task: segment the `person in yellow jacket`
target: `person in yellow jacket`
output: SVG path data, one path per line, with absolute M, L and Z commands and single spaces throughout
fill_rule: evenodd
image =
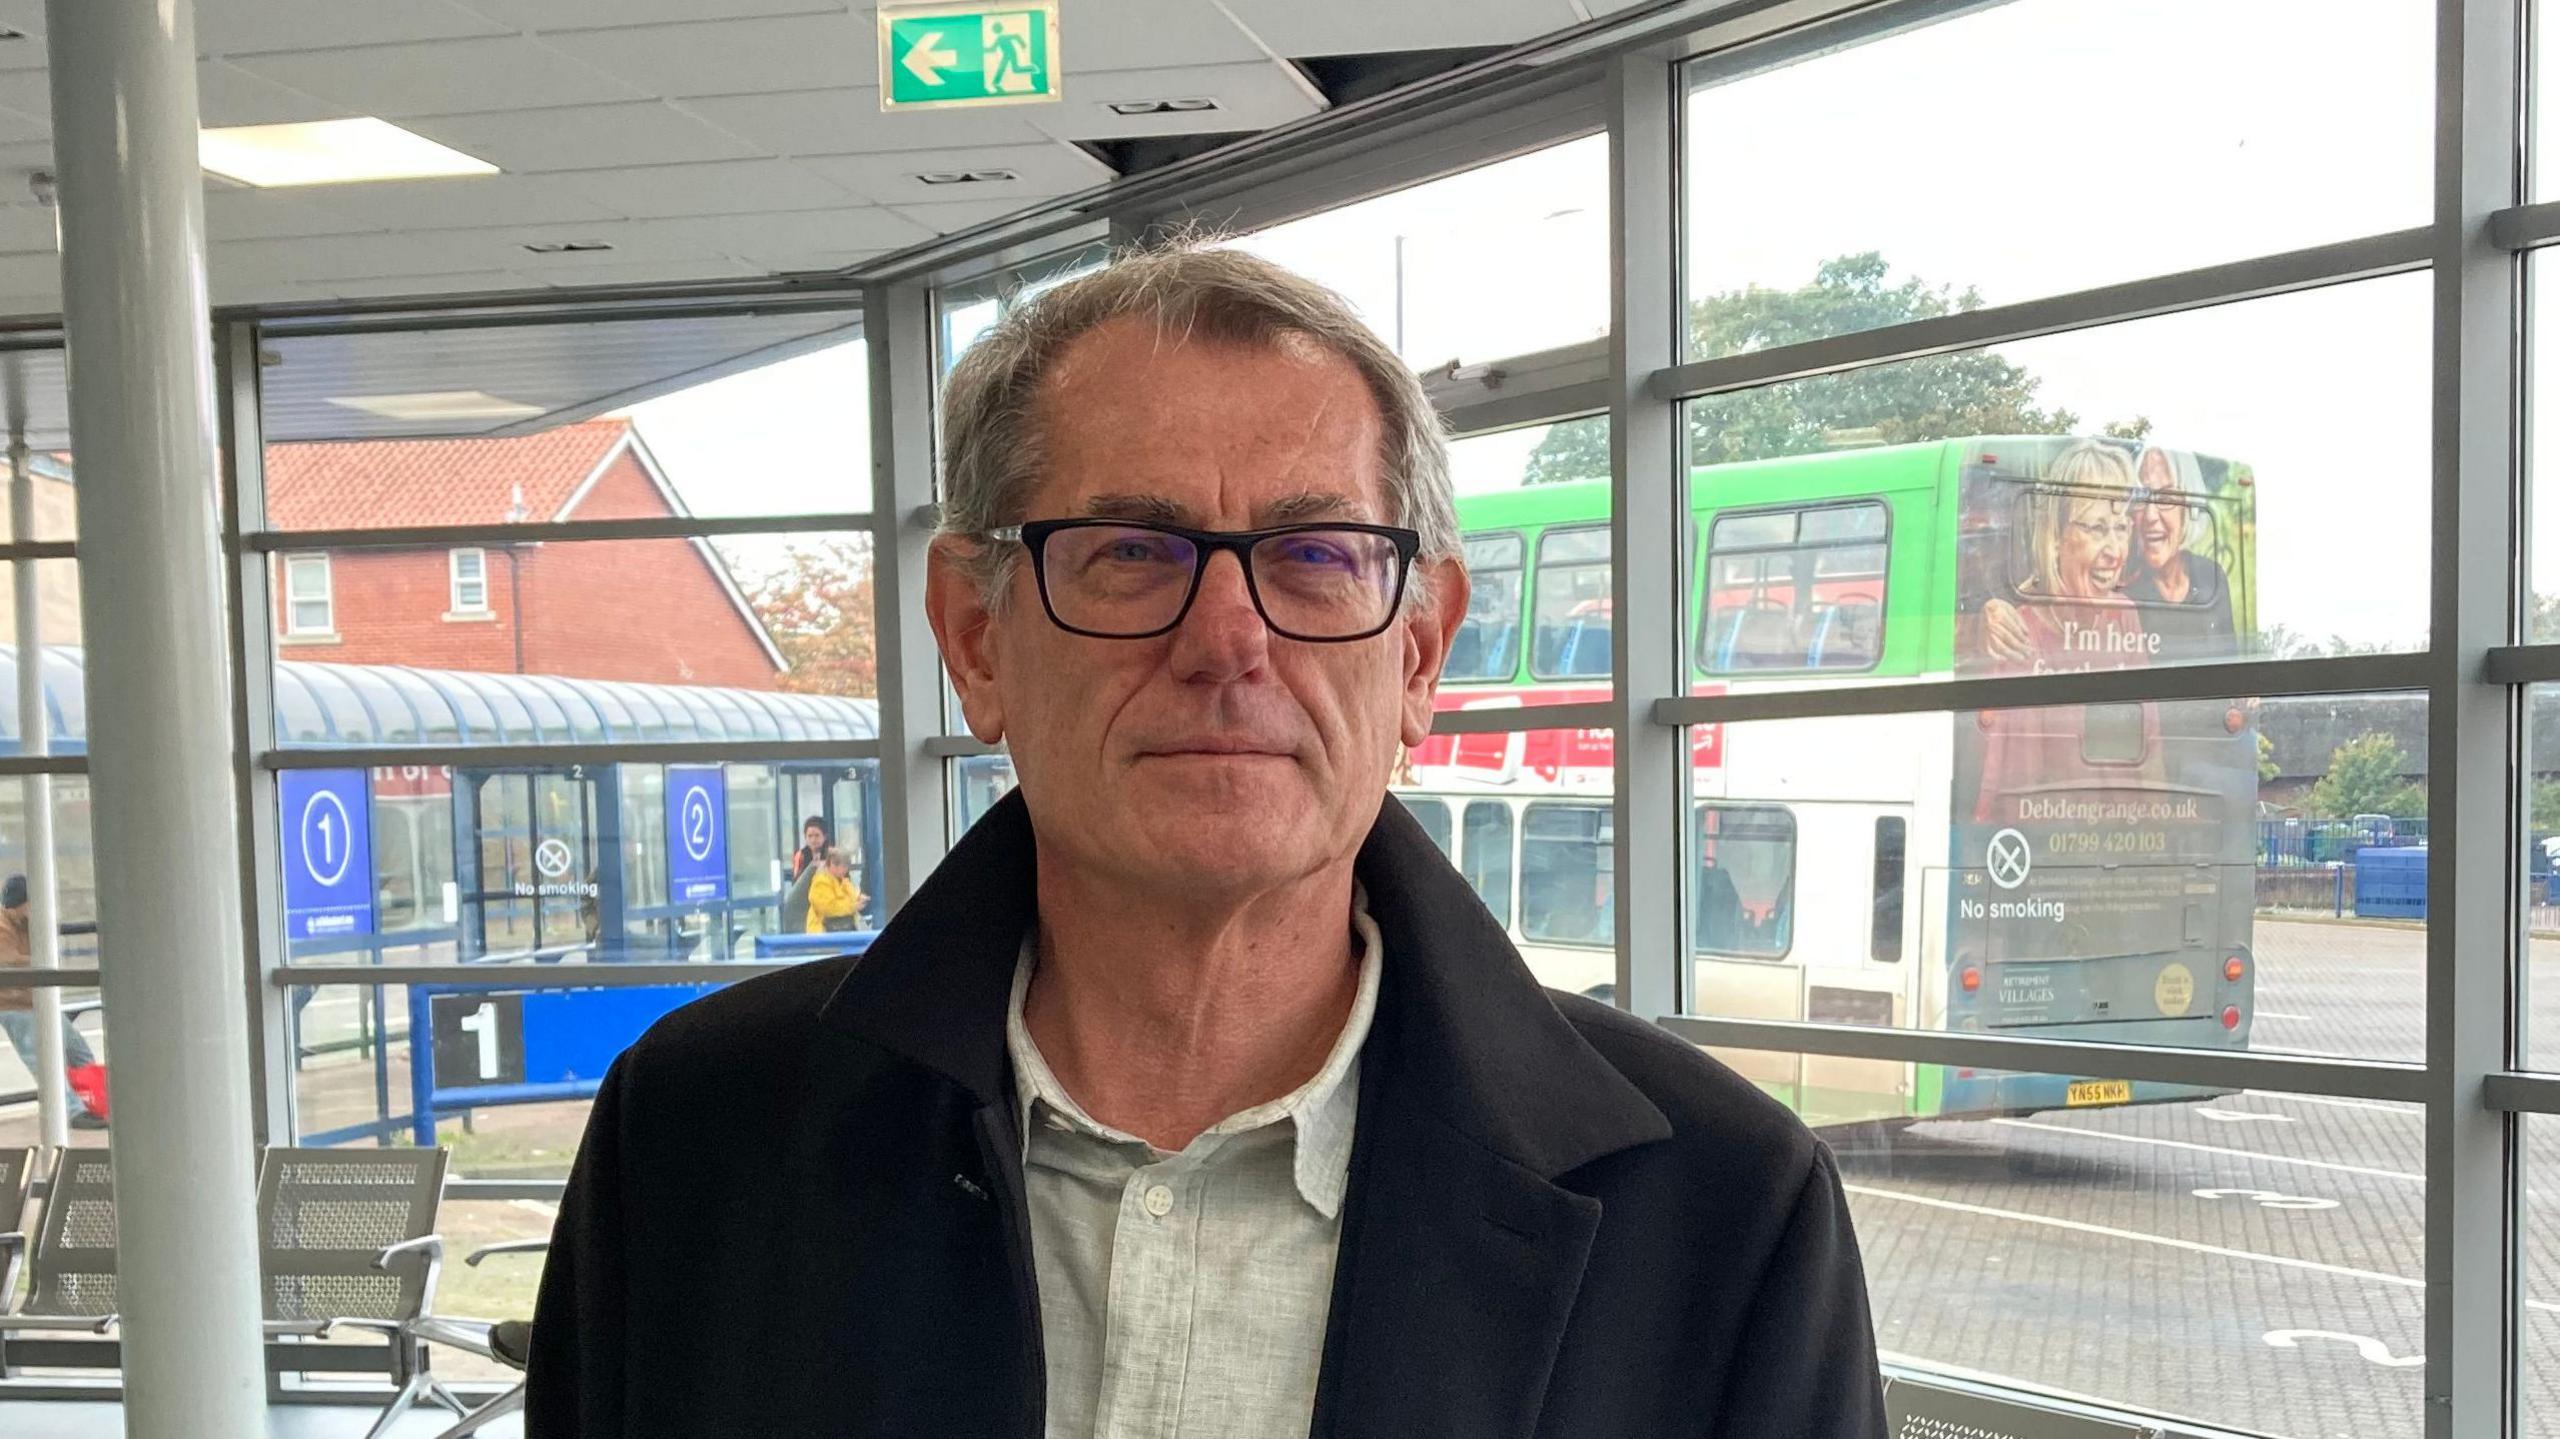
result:
M 853 927 L 851 921 L 858 914 L 863 898 L 858 886 L 850 877 L 850 860 L 841 848 L 830 847 L 824 852 L 823 867 L 810 886 L 805 932 L 813 934 Z

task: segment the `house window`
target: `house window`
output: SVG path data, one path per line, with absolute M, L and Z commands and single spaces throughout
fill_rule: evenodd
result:
M 324 553 L 287 555 L 284 559 L 287 617 L 286 633 L 290 636 L 326 636 L 334 633 L 334 612 L 329 557 Z
M 478 548 L 463 548 L 449 551 L 450 591 L 450 611 L 455 615 L 484 615 L 490 612 L 485 550 Z

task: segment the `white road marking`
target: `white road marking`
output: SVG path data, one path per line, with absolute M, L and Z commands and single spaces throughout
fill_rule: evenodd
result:
M 2198 1107 L 2191 1111 L 2198 1118 L 2222 1124 L 2270 1123 L 2291 1124 L 2300 1122 L 2294 1117 L 2287 1115 L 2221 1110 L 2205 1107 Z
M 2312 1016 L 2287 1012 L 2270 1011 L 2262 1008 L 2253 1012 L 2256 1019 L 2271 1019 L 2292 1022 L 2311 1022 Z
M 2407 1118 L 2424 1120 L 2423 1106 L 2270 1091 L 2247 1090 L 2242 1092 L 2250 1097 L 2292 1103 L 2305 1104 L 2391 1114 Z
M 2198 1188 L 2190 1191 L 2194 1198 L 2209 1200 L 2239 1198 L 2251 1200 L 2264 1209 L 2316 1211 L 2338 1209 L 2341 1202 L 2333 1199 L 2287 1195 L 2267 1190 L 2224 1188 Z
M 2379 1272 L 2209 1244 L 2143 1232 L 1878 1188 L 1866 1185 L 1844 1184 L 1842 1189 L 1849 1194 L 1955 1212 L 2176 1249 L 2183 1251 L 2413 1289 L 2424 1289 L 2425 1281 Z M 2560 1314 L 2560 1303 L 2526 1299 L 2527 1309 Z
M 2003 1118 L 1988 1121 L 1995 1125 L 2075 1136 L 2085 1138 L 2296 1165 L 2326 1171 L 2423 1183 L 2423 1174 L 2359 1166 L 2147 1136 L 2130 1135 L 2024 1120 Z
M 524 1198 L 509 1201 L 515 1207 L 539 1215 L 543 1218 L 557 1220 L 559 1211 L 557 1205 L 542 1201 Z
M 2369 1336 L 2328 1330 L 2280 1330 L 2267 1332 L 2262 1339 L 2271 1347 L 2296 1350 L 2303 1339 L 2331 1340 L 2351 1344 L 2367 1362 L 2384 1367 L 2397 1368 L 2420 1367 L 2426 1363 L 2424 1355 L 2394 1356 L 2385 1341 Z

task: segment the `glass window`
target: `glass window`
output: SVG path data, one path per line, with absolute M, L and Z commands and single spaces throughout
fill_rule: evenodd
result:
M 1610 531 L 1604 527 L 1547 530 L 1539 538 L 1534 595 L 1531 673 L 1539 679 L 1607 677 L 1612 674 L 1612 587 Z
M 1874 831 L 1873 934 L 1870 957 L 1880 962 L 1899 962 L 1903 954 L 1908 820 L 1901 816 L 1886 816 L 1877 818 Z
M 1510 919 L 1513 864 L 1514 818 L 1509 803 L 1498 800 L 1469 801 L 1463 812 L 1459 869 L 1493 915 L 1508 925 Z
M 286 622 L 284 632 L 287 637 L 326 636 L 334 631 L 333 587 L 329 556 L 325 554 L 296 554 L 284 557 Z
M 4 457 L 0 457 L 0 540 L 67 541 L 76 538 L 75 475 L 70 443 L 66 364 L 62 349 L 0 350 L 0 387 L 18 408 L 0 415 L 0 440 L 5 440 L 11 419 L 23 421 L 25 437 L 30 451 L 28 469 L 33 491 L 34 523 L 28 535 L 13 534 L 14 516 L 6 500 L 12 478 Z
M 1442 800 L 1399 795 L 1400 800 L 1411 813 L 1443 855 L 1454 859 L 1456 847 L 1452 816 L 1448 804 Z
M 2427 498 L 2428 440 L 2425 276 L 2409 275 L 2352 283 L 1704 397 L 1686 406 L 1690 499 L 1712 557 L 1694 571 L 1690 628 L 1702 670 L 1800 687 L 1852 678 L 1834 656 L 1855 658 L 1858 677 L 1958 677 L 2415 650 L 2427 644 Z M 1842 606 L 1823 633 L 1823 668 L 1808 664 L 1826 595 Z M 1812 549 L 1810 612 L 1788 569 Z
M 1510 681 L 1519 670 L 1525 541 L 1517 533 L 1467 536 L 1463 548 L 1472 586 L 1467 613 L 1452 642 L 1442 675 L 1443 682 Z
M 972 826 L 992 807 L 1015 788 L 1017 780 L 1008 755 L 998 754 L 967 757 L 951 761 L 951 801 L 954 812 L 951 832 L 955 837 Z
M 1693 945 L 1702 953 L 1774 958 L 1784 956 L 1792 948 L 1795 911 L 1796 825 L 1791 811 L 1777 807 L 1704 803 L 1696 807 L 1695 846 L 1692 876 Z
M 487 613 L 490 607 L 487 582 L 485 549 L 463 548 L 450 551 L 450 608 L 454 614 L 477 615 Z
M 1367 322 L 1417 368 L 1530 353 L 1595 339 L 1609 332 L 1609 155 L 1606 135 L 1594 135 L 1510 158 L 1256 232 L 1236 244 L 1317 280 L 1346 296 Z
M 1691 729 L 1692 786 L 1703 807 L 1692 871 L 1696 1013 L 2405 1061 L 2422 1058 L 2427 930 L 2427 699 L 2419 693 L 2190 700 L 1820 718 L 1699 726 Z
M 2024 0 L 1901 24 L 1855 19 L 1884 33 L 1858 43 L 1828 27 L 1695 64 L 1684 118 L 1689 353 L 1702 359 L 2200 267 L 2428 223 L 2434 30 L 2425 5 L 2378 5 L 2345 26 L 2327 0 L 2263 0 L 2238 8 L 2212 0 L 2175 0 L 2095 13 L 2071 0 Z M 1988 170 L 1949 166 L 1957 156 L 1998 157 Z M 1842 183 L 1841 155 L 1857 155 L 1857 183 Z M 2101 177 L 2076 190 L 2060 176 Z
M 1697 663 L 1709 673 L 1872 668 L 1883 652 L 1888 530 L 1887 507 L 1872 503 L 1722 515 L 1712 525 Z
M 1533 802 L 1524 807 L 1521 835 L 1521 936 L 1534 943 L 1607 946 L 1614 942 L 1614 815 L 1608 804 Z
M 1101 268 L 1107 256 L 1101 247 L 1095 246 L 1045 258 L 1003 274 L 936 292 L 938 376 L 947 376 L 961 355 L 1014 308 L 1072 279 Z

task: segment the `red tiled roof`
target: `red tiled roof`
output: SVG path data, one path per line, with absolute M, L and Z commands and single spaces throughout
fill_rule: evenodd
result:
M 563 506 L 631 430 L 628 418 L 595 419 L 516 438 L 285 443 L 268 446 L 265 459 L 268 524 L 276 529 L 371 528 L 503 522 L 522 492 L 522 519 L 539 523 L 559 518 Z

